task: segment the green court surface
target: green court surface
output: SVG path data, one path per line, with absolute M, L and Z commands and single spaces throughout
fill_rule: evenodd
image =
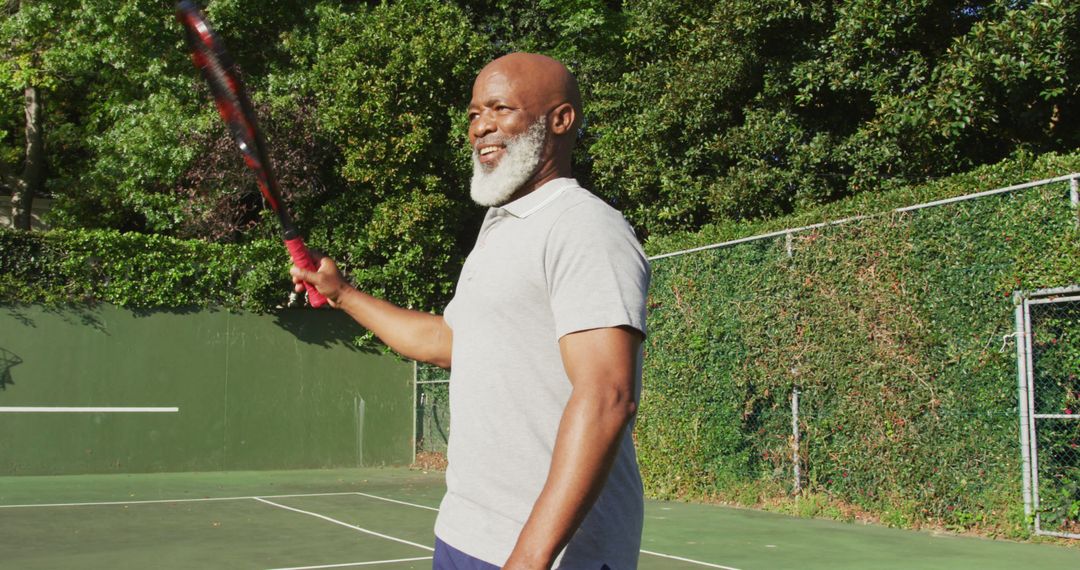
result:
M 443 487 L 442 474 L 387 468 L 325 470 L 164 474 L 0 477 L 0 569 L 116 568 L 191 569 L 430 568 L 432 528 Z M 706 505 L 648 501 L 640 567 L 646 570 L 720 568 L 747 570 L 782 568 L 819 569 L 871 568 L 948 569 L 1080 568 L 1080 548 L 1007 542 L 790 517 L 784 515 Z

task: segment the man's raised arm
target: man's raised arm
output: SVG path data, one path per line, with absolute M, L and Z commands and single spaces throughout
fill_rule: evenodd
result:
M 318 272 L 308 271 L 294 266 L 290 271 L 299 293 L 303 291 L 303 281 L 313 285 L 329 302 L 332 307 L 342 309 L 361 325 L 371 331 L 394 351 L 405 357 L 446 368 L 450 368 L 451 358 L 452 332 L 442 316 L 403 308 L 360 291 L 346 281 L 330 258 L 324 257 L 320 260 Z

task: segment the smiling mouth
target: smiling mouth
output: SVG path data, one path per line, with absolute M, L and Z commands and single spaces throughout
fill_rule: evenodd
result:
M 478 162 L 486 167 L 493 168 L 500 160 L 506 149 L 501 145 L 489 145 L 491 144 L 478 147 L 476 151 Z

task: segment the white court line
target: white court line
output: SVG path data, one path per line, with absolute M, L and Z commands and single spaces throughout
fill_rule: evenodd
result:
M 138 500 L 99 502 L 32 504 L 0 505 L 0 509 L 7 508 L 59 507 L 100 506 L 107 506 L 137 504 L 150 504 L 196 502 L 225 501 L 250 500 L 257 499 L 257 496 L 235 496 L 233 497 L 219 497 L 176 499 Z M 289 494 L 279 495 L 260 495 L 264 498 L 283 498 L 354 495 L 354 492 L 336 492 L 330 493 Z
M 676 560 L 708 567 L 726 570 L 739 570 L 739 569 L 727 566 L 720 565 L 671 555 L 649 551 L 642 549 L 641 553 L 664 558 Z
M 320 515 L 281 505 L 264 500 L 270 498 L 295 498 L 325 496 L 359 495 L 369 498 L 437 512 L 438 508 L 392 499 L 360 492 L 337 492 L 331 493 L 293 494 L 254 496 L 241 496 L 214 498 L 172 499 L 125 501 L 73 503 L 0 505 L 0 509 L 9 508 L 99 506 L 137 504 L 174 503 L 246 500 L 256 500 L 286 509 L 321 518 L 352 529 L 408 544 L 433 551 L 430 547 L 382 535 Z M 640 550 L 642 554 L 672 559 L 703 566 L 725 570 L 739 570 L 731 567 L 645 550 Z M 331 568 L 339 566 L 312 566 L 293 569 L 274 569 L 278 570 L 300 570 L 300 568 Z M 354 563 L 339 567 L 358 564 Z M 431 557 L 416 559 L 421 560 Z
M 425 557 L 411 558 L 391 560 L 386 560 L 366 562 L 361 562 L 321 565 L 283 568 L 276 568 L 271 570 L 310 570 L 336 568 L 388 564 L 402 562 L 408 562 L 430 560 L 434 557 L 427 556 Z
M 259 497 L 254 497 L 254 500 L 283 509 L 315 517 L 348 528 L 377 537 L 420 548 L 429 551 L 434 551 L 434 548 L 421 544 L 383 534 L 350 524 L 344 522 L 324 515 L 287 506 L 272 502 Z
M 392 499 L 360 492 L 356 492 L 353 494 L 365 497 L 412 507 L 424 509 L 439 512 L 438 508 Z
M 54 406 L 50 407 L 40 406 L 0 406 L 0 413 L 179 413 L 179 407 L 62 407 Z

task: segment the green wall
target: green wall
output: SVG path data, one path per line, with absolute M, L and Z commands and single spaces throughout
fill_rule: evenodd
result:
M 31 407 L 178 407 L 176 413 L 46 413 L 0 412 L 0 475 L 312 468 L 409 463 L 413 456 L 413 366 L 396 358 L 357 349 L 350 340 L 362 330 L 345 315 L 336 311 L 286 310 L 268 316 L 209 310 L 134 312 L 103 304 L 92 308 L 54 308 L 0 305 L 0 408 Z

